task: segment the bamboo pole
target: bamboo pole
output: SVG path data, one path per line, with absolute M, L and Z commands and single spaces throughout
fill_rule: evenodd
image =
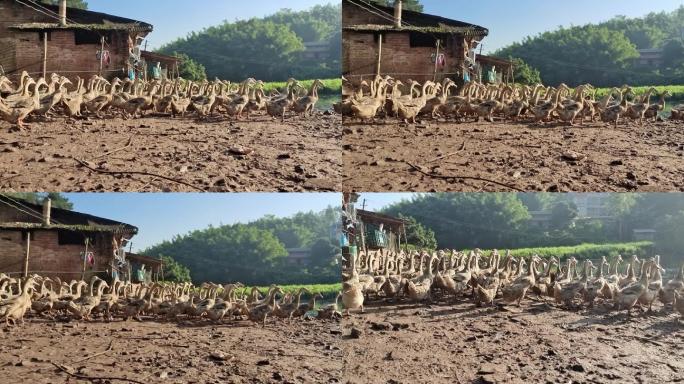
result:
M 43 76 L 44 80 L 46 78 L 47 70 L 48 42 L 48 32 L 44 32 L 43 35 L 44 44 L 43 45 Z
M 100 55 L 99 72 L 99 76 L 102 76 L 103 67 L 104 59 L 104 55 L 105 37 L 103 36 L 101 36 L 101 46 Z
M 23 277 L 27 277 L 28 275 L 29 260 L 30 250 L 30 244 L 31 232 L 27 232 L 26 245 L 26 251 L 24 260 L 23 273 Z
M 437 39 L 436 45 L 436 49 L 435 62 L 433 78 L 433 82 L 436 82 L 437 75 L 438 69 L 439 56 L 440 54 L 441 40 Z
M 378 50 L 377 69 L 376 74 L 379 75 L 381 74 L 381 69 L 382 53 L 383 39 L 383 35 L 379 33 L 378 42 Z
M 88 252 L 89 238 L 86 237 L 85 242 L 85 249 L 82 266 L 82 273 L 81 280 L 85 280 L 85 274 L 86 270 L 87 258 Z

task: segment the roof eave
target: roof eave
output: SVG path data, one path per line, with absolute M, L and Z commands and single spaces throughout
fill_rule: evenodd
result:
M 136 32 L 151 33 L 153 30 L 153 26 L 141 24 L 70 24 L 64 25 L 49 23 L 25 23 L 8 26 L 11 29 L 25 31 L 43 31 L 66 30 L 80 30 L 103 31 L 119 31 Z

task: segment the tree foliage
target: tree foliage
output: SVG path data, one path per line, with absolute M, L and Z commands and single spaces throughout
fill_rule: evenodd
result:
M 515 43 L 496 52 L 496 56 L 520 58 L 532 67 L 540 71 L 542 80 L 546 83 L 554 85 L 565 83 L 573 86 L 584 83 L 590 83 L 596 86 L 613 86 L 625 83 L 633 85 L 670 84 L 684 82 L 684 43 L 682 42 L 681 29 L 684 24 L 684 5 L 672 12 L 651 13 L 641 18 L 628 18 L 620 16 L 601 23 L 560 29 L 528 37 L 521 42 Z M 661 66 L 652 65 L 642 66 L 635 59 L 639 57 L 638 49 L 650 48 L 662 48 L 664 61 Z
M 220 25 L 210 27 L 198 32 L 194 32 L 162 47 L 159 51 L 165 54 L 177 53 L 186 55 L 205 67 L 208 77 L 215 77 L 235 81 L 241 81 L 251 76 L 265 81 L 282 81 L 292 77 L 304 79 L 309 78 L 330 78 L 339 77 L 341 52 L 341 5 L 314 6 L 308 11 L 296 12 L 285 9 L 273 15 L 260 19 L 256 18 L 232 22 L 227 21 Z M 332 49 L 327 60 L 313 61 L 304 59 L 305 42 L 327 42 Z
M 190 270 L 185 266 L 180 264 L 170 257 L 162 255 L 161 258 L 163 262 L 163 281 L 180 282 L 190 282 L 191 280 Z
M 73 8 L 84 9 L 88 9 L 88 5 L 87 1 L 83 0 L 67 0 L 67 6 Z M 42 3 L 53 5 L 59 5 L 59 0 L 41 0 Z
M 198 230 L 151 247 L 143 252 L 147 255 L 169 257 L 189 269 L 193 281 L 200 282 L 210 281 L 217 282 L 239 281 L 247 284 L 266 285 L 273 283 L 333 283 L 339 281 L 339 269 L 336 265 L 336 257 L 340 252 L 331 239 L 331 232 L 338 223 L 339 216 L 333 207 L 320 212 L 299 213 L 291 217 L 283 218 L 268 216 L 250 223 L 229 225 Z M 288 248 L 303 248 L 311 250 L 311 264 L 304 266 L 291 265 L 287 260 Z M 179 275 L 184 276 L 181 269 Z
M 492 193 L 488 194 L 460 194 L 438 193 L 440 194 L 422 195 L 409 201 L 404 201 L 393 205 L 384 210 L 388 214 L 398 216 L 400 213 L 414 218 L 419 222 L 434 231 L 439 248 L 471 248 L 491 244 L 491 247 L 501 247 L 508 244 L 512 232 L 523 230 L 525 222 L 529 217 L 528 211 L 516 195 Z
M 73 210 L 73 204 L 67 197 L 60 193 L 51 192 L 49 193 L 11 193 L 5 194 L 14 199 L 20 199 L 33 204 L 39 205 L 43 204 L 45 198 L 51 198 L 51 207 L 68 210 Z
M 400 213 L 398 216 L 403 219 L 408 221 L 406 232 L 406 240 L 409 244 L 422 249 L 431 249 L 433 250 L 437 248 L 437 243 L 434 232 L 420 223 L 415 218 L 408 216 L 406 216 Z
M 542 81 L 540 71 L 534 68 L 529 65 L 523 60 L 519 58 L 508 58 L 513 62 L 514 68 L 514 74 L 515 82 L 521 84 L 532 85 L 540 83 Z
M 577 194 L 480 194 L 425 194 L 391 205 L 384 212 L 396 216 L 410 216 L 426 229 L 434 232 L 438 248 L 460 249 L 485 248 L 512 249 L 532 247 L 553 247 L 574 246 L 586 243 L 602 244 L 619 243 L 637 240 L 634 235 L 634 229 L 656 229 L 655 252 L 660 252 L 668 266 L 683 262 L 681 252 L 684 246 L 684 194 L 610 194 L 605 200 L 605 208 L 611 218 L 603 218 L 579 216 L 574 198 Z M 547 220 L 545 225 L 539 225 L 540 221 Z
M 201 64 L 190 58 L 187 54 L 175 52 L 172 54 L 182 60 L 179 66 L 179 74 L 183 79 L 195 81 L 199 81 L 207 79 L 206 68 Z

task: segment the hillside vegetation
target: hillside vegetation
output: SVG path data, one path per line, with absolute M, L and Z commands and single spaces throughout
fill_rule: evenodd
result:
M 496 56 L 521 58 L 527 63 L 541 72 L 542 79 L 545 83 L 555 85 L 564 83 L 575 86 L 584 83 L 590 83 L 596 86 L 611 86 L 624 84 L 639 85 L 656 84 L 660 85 L 677 84 L 684 84 L 684 40 L 681 33 L 684 22 L 684 5 L 671 12 L 652 13 L 640 18 L 616 17 L 603 23 L 569 27 L 528 37 L 521 42 L 515 43 L 496 52 Z M 639 57 L 638 49 L 658 48 L 662 49 L 664 62 L 661 66 L 640 66 L 634 60 Z
M 239 281 L 249 285 L 290 284 L 331 284 L 339 282 L 339 266 L 336 256 L 340 254 L 340 250 L 335 241 L 334 232 L 339 223 L 339 216 L 336 209 L 330 208 L 320 212 L 300 213 L 288 218 L 279 218 L 267 216 L 251 223 L 228 225 L 190 232 L 149 248 L 142 253 L 155 257 L 163 257 L 173 274 L 164 276 L 168 280 L 185 280 L 189 277 L 196 282 L 212 281 L 217 282 Z M 292 265 L 287 261 L 288 249 L 304 248 L 312 250 L 309 265 Z
M 298 12 L 284 9 L 270 16 L 232 22 L 225 22 L 188 35 L 160 48 L 159 52 L 167 54 L 185 54 L 195 62 L 204 67 L 209 78 L 217 77 L 233 81 L 239 81 L 251 77 L 266 81 L 284 81 L 290 77 L 301 79 L 328 78 L 339 78 L 341 51 L 341 5 L 318 5 L 306 11 Z M 328 45 L 330 58 L 323 61 L 313 61 L 302 58 L 306 42 L 323 42 Z

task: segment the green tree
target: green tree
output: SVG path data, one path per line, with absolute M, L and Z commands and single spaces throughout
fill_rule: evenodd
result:
M 514 74 L 515 82 L 521 84 L 532 85 L 536 84 L 541 83 L 541 76 L 539 70 L 533 68 L 529 65 L 523 60 L 519 58 L 509 58 L 513 62 L 514 68 Z
M 684 63 L 684 39 L 673 39 L 666 42 L 663 47 L 663 52 L 662 56 L 663 60 L 663 68 L 668 69 L 672 69 L 676 68 L 680 66 Z
M 191 280 L 190 270 L 186 267 L 180 264 L 170 257 L 162 255 L 161 258 L 163 262 L 163 281 L 182 282 L 190 282 Z
M 420 0 L 403 0 L 403 9 L 413 11 L 420 12 L 424 12 L 424 6 L 422 5 Z M 395 0 L 370 0 L 370 2 L 379 4 L 380 5 L 390 7 L 394 7 Z
M 87 1 L 83 0 L 67 0 L 67 6 L 73 8 L 84 9 L 88 9 L 88 5 Z M 41 0 L 42 3 L 53 5 L 59 5 L 59 0 Z
M 439 193 L 422 195 L 393 205 L 384 210 L 386 214 L 397 216 L 401 213 L 414 218 L 420 223 L 434 232 L 439 248 L 459 249 L 479 247 L 484 248 L 499 248 L 514 247 L 520 245 L 527 221 L 530 217 L 527 209 L 515 194 L 498 193 L 476 194 L 460 194 Z
M 397 216 L 409 222 L 406 226 L 406 235 L 408 244 L 412 245 L 418 248 L 435 250 L 437 247 L 437 242 L 435 238 L 435 234 L 431 229 L 427 228 L 416 220 L 415 218 L 401 214 Z
M 186 54 L 182 53 L 174 52 L 173 56 L 180 58 L 182 61 L 179 66 L 179 70 L 180 76 L 184 79 L 194 81 L 199 81 L 207 79 L 206 68 L 201 64 L 194 60 Z
M 20 199 L 32 204 L 41 205 L 46 197 L 51 199 L 51 207 L 68 210 L 73 210 L 73 204 L 67 197 L 60 193 L 52 192 L 50 193 L 10 193 L 4 194 L 14 199 Z
M 555 204 L 551 210 L 551 220 L 550 224 L 552 229 L 559 230 L 566 230 L 572 226 L 575 220 L 578 216 L 578 212 L 577 207 L 574 203 L 570 202 L 563 201 Z
M 684 249 L 684 223 L 684 211 L 680 211 L 665 216 L 656 226 L 656 244 L 658 252 L 662 253 L 664 259 L 660 262 L 667 266 L 680 268 L 683 262 L 682 249 Z
M 336 256 L 341 252 L 340 248 L 335 245 L 330 239 L 322 238 L 316 241 L 311 247 L 311 265 L 314 269 L 325 270 L 329 271 L 333 269 L 338 268 Z

